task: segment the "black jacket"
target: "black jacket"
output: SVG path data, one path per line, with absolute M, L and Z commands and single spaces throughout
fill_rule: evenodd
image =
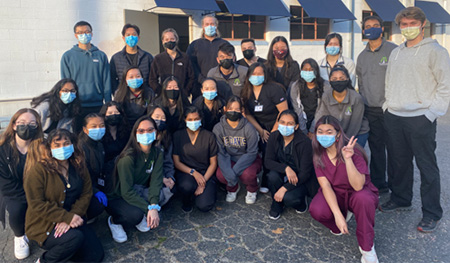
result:
M 123 74 L 127 67 L 132 66 L 132 62 L 127 58 L 126 47 L 123 48 L 123 49 L 112 56 L 110 63 L 111 87 L 111 95 L 116 91 Z M 151 65 L 153 61 L 153 56 L 149 53 L 145 51 L 138 47 L 138 66 L 141 71 L 144 83 L 148 84 L 149 80 L 150 71 Z
M 89 172 L 91 179 L 92 184 L 93 194 L 96 194 L 100 189 L 100 187 L 102 191 L 104 187 L 98 184 L 99 180 L 97 179 L 105 180 L 104 165 L 105 157 L 105 153 L 102 141 L 95 141 L 88 137 L 88 135 L 83 132 L 81 132 L 79 143 L 83 150 L 85 155 L 86 166 Z

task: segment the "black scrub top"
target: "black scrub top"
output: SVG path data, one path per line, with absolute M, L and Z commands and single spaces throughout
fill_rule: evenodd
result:
M 284 142 L 280 143 L 280 146 L 278 150 L 277 155 L 278 158 L 280 163 L 284 163 L 285 164 L 295 171 L 297 175 L 299 172 L 299 170 L 298 170 L 295 162 L 293 156 L 293 141 L 292 141 L 286 146 L 284 146 Z
M 69 179 L 70 188 L 67 187 L 67 183 L 65 179 L 61 174 L 60 177 L 63 183 L 66 188 L 66 193 L 63 208 L 68 211 L 70 211 L 72 207 L 73 204 L 78 200 L 81 195 L 83 191 L 83 184 L 84 186 L 83 179 L 77 173 L 76 169 L 70 164 L 69 165 L 68 177 Z
M 218 105 L 218 109 L 217 113 L 213 113 L 207 106 L 204 101 L 204 97 L 202 96 L 196 99 L 193 104 L 194 105 L 199 109 L 201 110 L 203 115 L 202 120 L 202 128 L 203 128 L 209 131 L 212 131 L 215 125 L 219 122 L 221 117 L 223 114 L 223 108 L 225 104 L 225 103 L 221 98 L 217 97 L 214 99 L 217 100 Z

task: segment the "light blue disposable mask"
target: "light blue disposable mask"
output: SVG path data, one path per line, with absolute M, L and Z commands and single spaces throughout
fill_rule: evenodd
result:
M 78 41 L 82 44 L 86 44 L 90 43 L 92 38 L 92 34 L 88 33 L 86 34 L 79 34 L 77 35 Z
M 62 92 L 60 96 L 61 101 L 65 104 L 69 104 L 69 103 L 73 102 L 76 97 L 76 93 L 68 92 Z
M 279 124 L 278 127 L 278 131 L 279 131 L 281 135 L 285 136 L 289 136 L 293 134 L 295 130 L 295 126 L 288 126 Z
M 212 25 L 205 27 L 204 30 L 205 34 L 210 37 L 215 36 L 216 34 L 216 27 L 214 26 L 210 26 Z
M 154 132 L 150 133 L 136 134 L 136 136 L 137 142 L 143 145 L 149 145 L 155 141 L 156 139 L 156 134 L 157 133 Z
M 217 91 L 206 91 L 204 92 L 203 93 L 203 97 L 208 100 L 212 100 L 217 97 Z
M 137 45 L 139 39 L 138 36 L 135 36 L 131 35 L 126 37 L 125 36 L 125 41 L 128 46 L 133 47 Z
M 101 140 L 105 134 L 105 129 L 104 127 L 102 128 L 96 128 L 88 129 L 88 135 L 92 140 L 97 141 Z
M 264 81 L 264 76 L 257 76 L 253 75 L 249 77 L 249 81 L 252 85 L 257 86 L 261 85 Z
M 201 124 L 202 125 L 200 120 L 196 121 L 186 121 L 186 125 L 190 130 L 195 132 L 196 131 L 200 128 Z
M 302 70 L 301 72 L 301 76 L 305 81 L 310 83 L 311 82 L 316 78 L 314 71 L 306 71 Z
M 316 135 L 317 141 L 323 146 L 321 147 L 327 148 L 331 146 L 335 143 L 336 137 L 335 135 Z
M 69 159 L 72 155 L 74 151 L 74 148 L 72 143 L 71 145 L 63 147 L 57 148 L 51 150 L 52 155 L 55 159 L 63 161 Z
M 327 46 L 326 49 L 326 53 L 330 55 L 335 55 L 339 54 L 340 50 L 340 47 L 338 46 Z
M 136 79 L 131 79 L 127 80 L 127 83 L 128 87 L 132 88 L 133 89 L 137 89 L 141 87 L 143 83 L 143 78 L 134 78 Z

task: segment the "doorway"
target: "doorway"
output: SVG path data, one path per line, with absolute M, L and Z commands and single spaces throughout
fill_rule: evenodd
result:
M 182 52 L 186 52 L 187 48 L 189 44 L 189 16 L 169 15 L 163 15 L 158 15 L 159 25 L 159 40 L 160 40 L 161 34 L 165 29 L 170 28 L 174 28 L 177 33 L 179 37 L 179 41 L 178 46 Z M 161 41 L 160 42 L 160 52 L 164 51 Z

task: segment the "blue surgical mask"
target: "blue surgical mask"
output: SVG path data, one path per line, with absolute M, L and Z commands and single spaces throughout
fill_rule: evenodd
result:
M 252 85 L 257 86 L 261 85 L 264 81 L 264 76 L 257 76 L 253 75 L 249 77 L 249 81 Z
M 186 125 L 190 130 L 195 132 L 196 131 L 200 128 L 201 124 L 202 125 L 200 120 L 196 121 L 186 121 Z
M 105 129 L 104 127 L 102 128 L 96 128 L 88 129 L 88 135 L 92 140 L 97 141 L 101 140 L 105 134 Z
M 279 124 L 278 126 L 278 130 L 282 136 L 289 136 L 293 134 L 295 130 L 295 126 L 288 126 Z
M 86 34 L 79 34 L 77 35 L 78 41 L 82 44 L 86 44 L 90 43 L 92 38 L 92 34 L 88 33 Z
M 137 45 L 139 39 L 138 36 L 135 36 L 131 35 L 126 37 L 125 36 L 125 41 L 128 46 L 133 47 Z
M 155 141 L 156 139 L 156 132 L 154 132 L 150 133 L 136 134 L 136 136 L 137 142 L 143 145 L 149 145 Z
M 305 81 L 310 83 L 311 82 L 316 78 L 314 71 L 306 71 L 302 70 L 301 72 L 301 76 Z
M 330 55 L 335 55 L 339 54 L 340 50 L 340 47 L 338 46 L 327 46 L 326 49 L 326 53 Z
M 321 147 L 327 148 L 331 146 L 335 143 L 336 137 L 335 135 L 316 135 L 317 141 L 323 146 Z
M 127 80 L 127 83 L 128 87 L 132 88 L 133 89 L 137 89 L 141 87 L 143 83 L 143 78 L 134 78 L 136 79 L 131 79 Z
M 382 28 L 380 27 L 372 27 L 372 28 L 364 30 L 364 35 L 370 40 L 375 40 L 379 38 L 382 33 Z
M 76 93 L 68 92 L 62 92 L 60 96 L 61 101 L 65 104 L 69 104 L 69 103 L 73 102 L 76 97 Z
M 74 148 L 72 143 L 71 145 L 59 148 L 53 149 L 51 151 L 53 158 L 54 158 L 61 161 L 69 159 L 72 155 L 74 151 Z
M 216 27 L 214 26 L 210 26 L 212 25 L 205 27 L 204 30 L 205 34 L 210 37 L 215 36 L 216 34 Z
M 203 93 L 203 97 L 208 100 L 214 100 L 212 99 L 216 98 L 217 94 L 217 91 L 206 91 L 204 92 Z

